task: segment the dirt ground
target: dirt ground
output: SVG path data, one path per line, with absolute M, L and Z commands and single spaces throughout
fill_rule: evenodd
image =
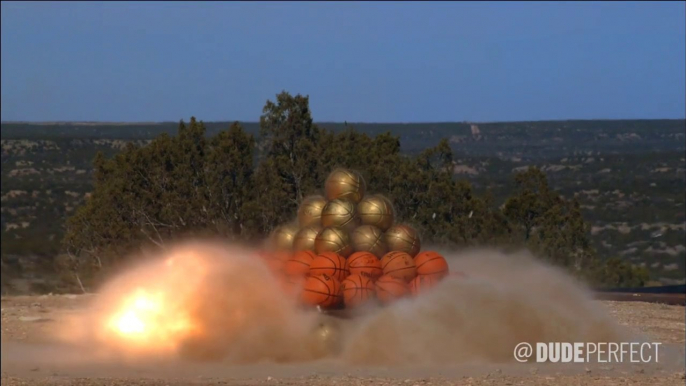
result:
M 2 298 L 2 385 L 305 385 L 309 386 L 326 385 L 346 386 L 381 385 L 423 386 L 428 385 L 684 385 L 684 346 L 686 332 L 684 307 L 636 302 L 601 302 L 619 323 L 641 333 L 651 341 L 662 342 L 664 350 L 658 363 L 642 364 L 556 364 L 534 365 L 514 363 L 510 364 L 482 364 L 441 367 L 352 367 L 332 361 L 321 361 L 309 364 L 256 364 L 245 366 L 218 364 L 160 363 L 154 365 L 105 363 L 81 365 L 67 359 L 90 353 L 77 352 L 58 345 L 50 339 L 50 331 L 70 314 L 78 313 L 90 296 L 45 296 Z

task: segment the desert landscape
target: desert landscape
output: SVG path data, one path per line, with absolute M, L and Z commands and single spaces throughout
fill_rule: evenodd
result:
M 371 137 L 389 132 L 398 137 L 403 155 L 413 155 L 433 146 L 442 138 L 447 138 L 455 155 L 453 174 L 456 180 L 469 182 L 477 193 L 490 192 L 494 205 L 501 206 L 514 191 L 513 174 L 532 166 L 540 168 L 546 175 L 552 187 L 564 197 L 579 199 L 584 218 L 590 225 L 589 241 L 603 260 L 614 256 L 650 272 L 650 285 L 685 284 L 686 250 L 683 241 L 685 211 L 682 191 L 685 182 L 684 163 L 684 120 L 591 120 L 584 121 L 505 122 L 472 124 L 462 123 L 369 124 L 318 123 L 322 127 L 339 133 L 352 129 Z M 58 292 L 54 264 L 55 258 L 61 251 L 66 219 L 72 216 L 93 192 L 93 160 L 99 151 L 110 158 L 123 151 L 127 144 L 144 146 L 163 133 L 174 135 L 178 125 L 174 123 L 22 123 L 2 122 L 2 190 L 1 228 L 3 262 L 8 278 L 4 291 L 11 293 Z M 231 122 L 206 122 L 207 135 L 215 135 L 231 126 Z M 246 132 L 258 138 L 259 124 L 255 122 L 240 122 Z
M 240 367 L 220 364 L 189 364 L 169 363 L 152 366 L 112 364 L 87 365 L 79 364 L 78 358 L 83 358 L 87 353 L 58 349 L 50 344 L 50 330 L 66 316 L 79 312 L 96 295 L 44 295 L 34 296 L 2 297 L 2 385 L 210 385 L 301 385 L 305 386 L 332 385 L 346 386 L 371 385 L 433 386 L 455 385 L 684 385 L 683 361 L 685 336 L 684 307 L 638 302 L 619 302 L 605 301 L 600 304 L 621 324 L 646 335 L 652 341 L 662 342 L 672 358 L 665 358 L 665 363 L 640 365 L 612 364 L 560 365 L 490 364 L 409 368 L 377 367 L 353 367 L 330 361 L 301 365 L 260 364 Z
M 0 127 L 0 357 L 2 386 L 253 386 L 444 386 L 463 385 L 686 386 L 686 92 L 686 2 L 36 2 L 2 1 L 2 88 Z
M 99 294 L 72 295 L 10 296 L 2 298 L 2 385 L 393 385 L 680 385 L 684 383 L 684 346 L 686 332 L 683 306 L 637 302 L 597 301 L 584 289 L 562 274 L 523 256 L 516 267 L 503 261 L 503 255 L 481 251 L 451 259 L 451 268 L 470 271 L 474 278 L 449 281 L 430 294 L 369 312 L 365 317 L 343 319 L 311 311 L 282 315 L 282 321 L 273 317 L 282 303 L 267 307 L 253 303 L 268 293 L 255 294 L 248 301 L 240 294 L 252 288 L 236 279 L 236 267 L 214 268 L 236 287 L 205 279 L 195 289 L 164 278 L 151 279 L 149 272 L 161 268 L 155 264 L 124 275 Z M 251 336 L 250 331 L 262 331 L 263 336 L 244 339 L 236 336 L 229 325 L 236 322 L 225 318 L 213 332 L 223 351 L 220 356 L 199 361 L 183 355 L 161 356 L 152 352 L 141 355 L 119 356 L 106 353 L 106 343 L 95 343 L 85 332 L 93 327 L 91 318 L 99 310 L 108 309 L 122 293 L 142 283 L 142 276 L 174 288 L 174 293 L 199 293 L 211 289 L 216 296 L 203 303 L 201 315 L 210 315 L 217 309 L 227 316 L 237 309 L 245 311 L 247 323 L 233 326 Z M 541 340 L 661 342 L 657 363 L 624 363 L 534 364 L 514 362 L 510 354 L 512 343 L 526 339 Z M 267 272 L 240 269 L 253 283 L 266 280 Z M 527 290 L 529 283 L 546 289 L 535 294 Z M 313 327 L 305 330 L 292 326 L 295 322 Z

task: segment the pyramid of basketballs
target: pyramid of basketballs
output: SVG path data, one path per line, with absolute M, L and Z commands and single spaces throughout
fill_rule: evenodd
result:
M 380 194 L 367 194 L 365 181 L 359 173 L 344 169 L 336 169 L 327 177 L 324 188 L 325 196 L 311 196 L 304 199 L 298 210 L 296 222 L 279 226 L 271 235 L 269 241 L 270 252 L 262 254 L 270 268 L 281 280 L 282 288 L 290 294 L 297 297 L 303 305 L 325 308 L 353 308 L 370 302 L 389 303 L 402 297 L 413 296 L 428 290 L 447 275 L 449 270 L 446 260 L 435 251 L 421 251 L 421 241 L 416 231 L 408 225 L 396 223 L 392 203 Z

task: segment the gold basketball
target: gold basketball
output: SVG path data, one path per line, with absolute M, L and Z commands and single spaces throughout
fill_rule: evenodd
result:
M 307 250 L 314 251 L 314 245 L 316 237 L 322 228 L 316 225 L 314 226 L 310 226 L 303 228 L 295 235 L 293 243 L 293 250 L 298 251 Z
M 298 225 L 291 223 L 277 227 L 272 233 L 270 239 L 270 246 L 276 250 L 285 251 L 291 251 L 293 248 L 294 239 L 299 230 Z
M 343 342 L 340 324 L 334 318 L 329 316 L 322 320 L 312 331 L 317 355 L 323 357 L 340 352 Z
M 397 224 L 388 229 L 385 234 L 385 238 L 389 251 L 401 251 L 406 253 L 413 257 L 419 253 L 421 245 L 420 239 L 416 231 L 412 228 L 406 225 L 401 224 Z
M 347 231 L 351 231 L 359 225 L 359 219 L 357 216 L 355 205 L 353 202 L 346 199 L 334 199 L 326 204 L 322 210 L 321 221 L 323 227 L 329 227 L 334 226 L 343 228 Z
M 344 257 L 348 256 L 353 252 L 348 233 L 343 229 L 339 227 L 326 227 L 317 236 L 315 240 L 315 251 L 318 255 L 324 252 L 334 252 Z
M 372 225 L 362 225 L 354 230 L 350 235 L 353 248 L 356 252 L 362 251 L 369 252 L 380 258 L 388 251 L 387 245 L 382 231 L 378 228 Z
M 357 206 L 357 211 L 361 224 L 366 225 L 372 225 L 377 227 L 383 231 L 385 231 L 393 225 L 394 219 L 394 210 L 390 201 L 386 198 L 380 195 L 371 195 L 364 198 Z
M 304 199 L 298 210 L 298 219 L 300 227 L 306 227 L 316 225 L 321 225 L 321 217 L 322 211 L 327 202 L 323 196 L 315 195 L 314 196 L 310 196 Z
M 330 173 L 325 182 L 325 191 L 327 200 L 332 200 L 340 198 L 344 198 L 356 203 L 360 202 L 364 196 L 366 189 L 366 184 L 363 178 L 359 173 L 349 170 L 339 168 Z

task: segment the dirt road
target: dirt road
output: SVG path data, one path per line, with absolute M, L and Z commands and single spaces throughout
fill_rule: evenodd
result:
M 50 332 L 68 316 L 79 312 L 89 296 L 39 296 L 35 297 L 10 297 L 2 299 L 2 385 L 305 385 L 309 386 L 328 385 L 344 386 L 383 385 L 609 385 L 684 385 L 684 352 L 685 332 L 684 307 L 636 302 L 601 302 L 619 322 L 646 336 L 648 340 L 663 343 L 659 363 L 641 364 L 634 363 L 560 364 L 531 365 L 515 363 L 499 364 L 478 364 L 453 366 L 353 367 L 334 361 L 323 361 L 305 364 L 255 364 L 244 366 L 220 364 L 196 364 L 169 362 L 151 364 L 99 362 L 93 353 L 59 345 L 50 338 Z

